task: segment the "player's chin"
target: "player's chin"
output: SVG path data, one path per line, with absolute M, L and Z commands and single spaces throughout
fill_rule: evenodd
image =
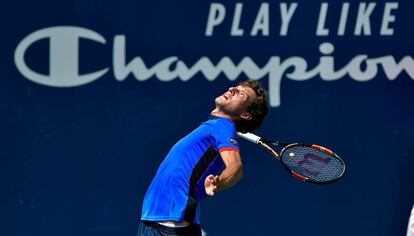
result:
M 223 96 L 220 96 L 215 99 L 215 103 L 218 105 L 222 105 L 226 103 L 227 99 Z

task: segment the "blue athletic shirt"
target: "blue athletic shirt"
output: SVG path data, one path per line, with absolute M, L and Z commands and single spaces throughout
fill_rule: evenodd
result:
M 224 163 L 219 153 L 226 150 L 232 150 L 239 151 L 237 139 L 237 134 L 233 120 L 211 116 L 209 120 L 201 124 L 199 127 L 176 143 L 170 151 L 160 166 L 146 193 L 143 203 L 141 219 L 151 221 L 183 221 L 183 220 L 200 224 L 199 218 L 200 214 L 199 204 L 207 195 L 205 191 L 204 184 L 205 179 L 209 174 L 218 175 L 224 169 Z

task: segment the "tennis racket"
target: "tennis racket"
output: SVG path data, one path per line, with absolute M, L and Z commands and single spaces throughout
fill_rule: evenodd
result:
M 284 143 L 277 141 L 270 141 L 251 133 L 240 133 L 239 131 L 238 136 L 259 145 L 271 153 L 275 158 L 281 162 L 288 172 L 298 179 L 306 182 L 318 184 L 325 184 L 332 183 L 340 179 L 343 175 L 345 171 L 345 164 L 343 160 L 330 149 L 317 145 L 311 145 L 296 143 Z M 277 147 L 281 149 L 278 155 L 275 149 Z

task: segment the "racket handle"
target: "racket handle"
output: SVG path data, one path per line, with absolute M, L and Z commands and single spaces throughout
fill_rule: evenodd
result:
M 252 133 L 244 133 L 238 132 L 238 136 L 254 143 L 258 144 L 258 143 L 260 140 L 262 138 Z

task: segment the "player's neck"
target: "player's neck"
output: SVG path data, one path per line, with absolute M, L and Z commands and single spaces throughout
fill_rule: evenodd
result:
M 234 120 L 236 119 L 232 116 L 223 112 L 223 111 L 216 107 L 210 114 L 218 117 L 225 118 L 233 120 Z

